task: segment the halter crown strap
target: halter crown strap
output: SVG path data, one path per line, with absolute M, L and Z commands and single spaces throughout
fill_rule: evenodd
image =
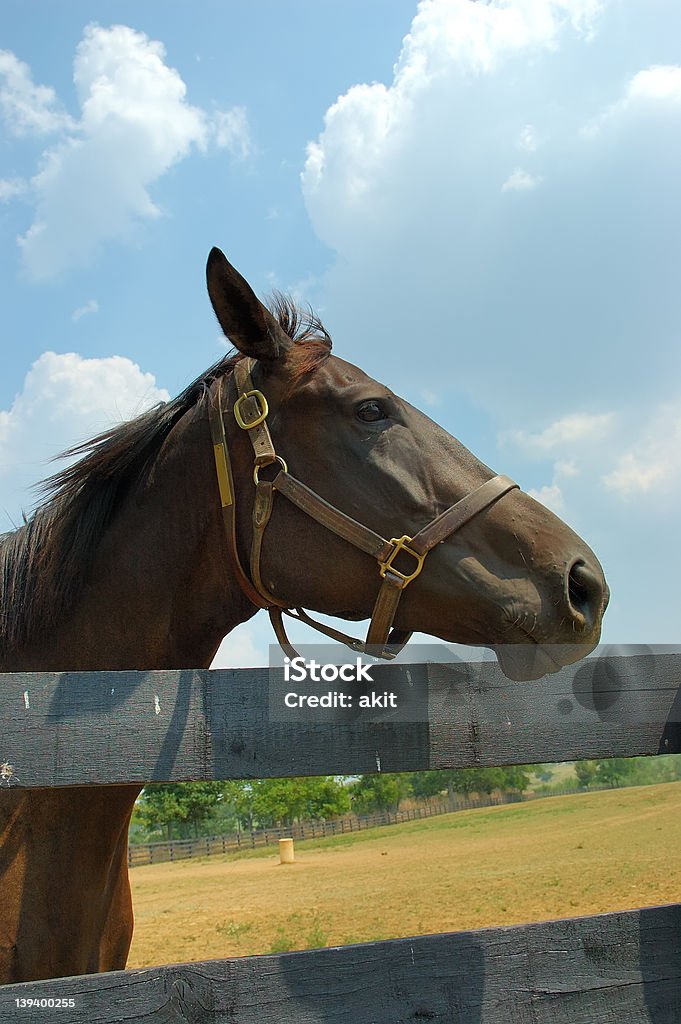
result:
M 269 604 L 253 585 L 242 567 L 237 548 L 235 496 L 229 451 L 226 439 L 222 409 L 222 378 L 218 378 L 214 395 L 208 405 L 209 419 L 224 526 L 228 542 L 228 548 L 237 580 L 242 591 L 251 602 L 261 608 L 267 608 Z
M 276 453 L 266 421 L 269 410 L 265 396 L 254 387 L 251 376 L 252 360 L 243 358 L 234 365 L 234 377 L 237 395 L 232 409 L 238 426 L 247 433 L 254 451 L 254 473 L 253 538 L 250 563 L 251 579 L 245 574 L 239 558 L 236 539 L 235 495 L 221 403 L 221 379 L 217 382 L 215 400 L 209 404 L 209 415 L 220 498 L 231 557 L 240 587 L 248 598 L 259 607 L 267 607 L 278 642 L 287 655 L 297 655 L 287 637 L 283 622 L 284 613 L 357 650 L 385 659 L 395 658 L 412 634 L 392 627 L 403 591 L 420 573 L 428 553 L 481 512 L 518 485 L 507 476 L 495 476 L 445 510 L 413 537 L 406 535 L 388 540 L 341 511 L 289 473 L 285 461 Z M 275 491 L 279 493 L 324 527 L 377 560 L 382 581 L 374 606 L 366 639 L 362 641 L 314 619 L 302 609 L 291 610 L 267 590 L 262 580 L 260 563 L 264 533 L 272 512 Z M 278 462 L 281 467 L 272 481 L 259 480 L 260 468 Z M 398 568 L 393 562 L 402 551 L 415 560 L 410 571 Z

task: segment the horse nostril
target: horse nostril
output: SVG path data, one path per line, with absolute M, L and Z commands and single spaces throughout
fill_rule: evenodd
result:
M 582 561 L 578 560 L 573 564 L 568 572 L 566 583 L 568 603 L 576 617 L 583 619 L 588 626 L 592 625 L 603 603 L 605 588 L 601 577 Z

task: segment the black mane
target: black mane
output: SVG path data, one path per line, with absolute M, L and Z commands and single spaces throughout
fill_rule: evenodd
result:
M 57 624 L 73 601 L 87 574 L 101 539 L 125 496 L 143 479 L 173 427 L 187 411 L 206 401 L 211 387 L 218 378 L 230 375 L 241 353 L 229 353 L 208 369 L 177 397 L 72 448 L 60 457 L 81 457 L 39 485 L 40 503 L 29 519 L 17 530 L 0 536 L 0 654 L 7 654 L 30 642 L 38 630 Z M 284 331 L 295 343 L 290 361 L 292 379 L 311 371 L 330 354 L 331 340 L 317 316 L 310 310 L 301 310 L 287 297 L 277 294 L 272 301 L 272 311 Z

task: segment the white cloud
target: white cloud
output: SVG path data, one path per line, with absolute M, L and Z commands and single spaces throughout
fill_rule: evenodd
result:
M 10 133 L 18 136 L 31 134 L 44 135 L 71 128 L 74 123 L 62 107 L 52 87 L 34 84 L 29 67 L 21 61 L 10 51 L 0 50 L 0 115 Z
M 96 299 L 91 299 L 84 305 L 75 309 L 72 314 L 72 320 L 77 323 L 82 317 L 91 314 L 99 313 L 99 305 Z
M 542 181 L 541 177 L 532 175 L 526 171 L 520 168 L 516 168 L 512 174 L 505 181 L 501 188 L 502 192 L 511 191 L 528 191 L 537 187 Z
M 169 399 L 167 391 L 158 387 L 152 374 L 143 372 L 137 364 L 121 356 L 87 359 L 75 353 L 57 354 L 48 350 L 36 360 L 26 376 L 23 387 L 8 410 L 0 410 L 0 482 L 3 496 L 2 507 L 10 517 L 0 529 L 7 528 L 20 518 L 20 510 L 29 503 L 27 488 L 50 472 L 47 461 L 72 444 L 140 413 L 155 403 Z
M 558 515 L 563 515 L 566 511 L 566 501 L 564 490 L 566 482 L 579 475 L 580 471 L 575 460 L 558 460 L 553 467 L 553 478 L 551 484 L 535 489 L 529 489 L 528 493 Z
M 24 264 L 33 278 L 48 278 L 71 266 L 85 264 L 103 241 L 129 239 L 138 224 L 160 214 L 147 188 L 195 146 L 205 147 L 208 131 L 204 112 L 186 103 L 186 88 L 178 73 L 164 63 L 164 46 L 122 25 L 107 30 L 91 24 L 78 45 L 74 65 L 74 80 L 82 113 L 76 130 L 44 154 L 42 167 L 32 182 L 37 195 L 36 217 L 26 234 L 20 239 Z
M 244 160 L 253 154 L 253 144 L 246 109 L 241 106 L 236 106 L 227 111 L 221 111 L 215 114 L 213 120 L 213 128 L 215 135 L 215 141 L 218 147 L 227 149 L 234 158 Z
M 566 510 L 566 518 L 602 558 L 614 592 L 606 622 L 617 622 L 622 635 L 640 638 L 672 632 L 678 575 L 678 494 L 663 493 L 662 465 L 673 473 L 679 457 L 650 439 L 635 436 L 679 371 L 678 325 L 681 317 L 677 242 L 681 234 L 681 139 L 672 43 L 681 36 L 681 6 L 677 0 L 659 0 L 652 19 L 649 0 L 554 4 L 549 0 L 434 0 L 420 4 L 392 76 L 383 83 L 355 84 L 329 108 L 309 151 L 302 179 L 304 198 L 317 236 L 336 253 L 325 283 L 326 320 L 344 353 L 417 404 L 434 381 L 444 398 L 437 417 L 488 463 L 522 481 L 527 471 L 540 499 Z M 500 192 L 515 167 L 544 181 L 528 196 Z M 509 428 L 525 428 L 501 459 L 488 439 L 490 422 L 509 439 Z M 589 138 L 581 129 L 618 100 L 617 116 Z M 648 500 L 624 504 L 619 496 L 634 485 Z M 681 442 L 670 420 L 665 429 L 680 452 Z M 643 610 L 640 593 L 656 594 Z M 631 538 L 645 534 L 645 545 L 632 545 Z
M 519 430 L 507 432 L 501 438 L 502 442 L 510 441 L 528 453 L 548 454 L 567 449 L 571 449 L 577 444 L 592 443 L 601 440 L 609 434 L 613 425 L 614 417 L 612 413 L 593 414 L 583 413 L 573 413 L 562 417 L 550 424 L 542 431 L 535 433 Z M 561 468 L 574 467 L 574 462 L 561 462 Z
M 564 478 L 571 478 L 579 475 L 580 470 L 575 460 L 560 460 L 555 463 L 555 475 Z
M 668 101 L 681 102 L 681 66 L 675 65 L 656 65 L 640 71 L 631 79 L 627 91 L 627 97 L 629 101 L 635 101 L 639 99 L 650 99 L 658 101 Z
M 214 669 L 219 668 L 254 667 L 268 665 L 268 642 L 274 642 L 274 638 L 268 639 L 263 634 L 263 617 L 261 616 L 257 626 L 252 620 L 238 626 L 227 636 L 223 640 L 210 667 Z
M 243 159 L 252 149 L 245 109 L 238 107 L 212 117 L 187 101 L 185 84 L 177 70 L 167 65 L 164 45 L 122 24 L 107 29 L 94 24 L 86 28 L 74 56 L 74 77 L 81 117 L 72 120 L 61 112 L 53 90 L 31 85 L 30 70 L 11 53 L 3 54 L 8 87 L 4 102 L 5 116 L 14 131 L 58 132 L 58 140 L 42 154 L 40 166 L 31 183 L 35 207 L 35 219 L 19 240 L 24 266 L 33 279 L 51 278 L 70 268 L 86 265 L 104 242 L 130 240 L 144 223 L 159 217 L 162 212 L 151 197 L 150 187 L 175 164 L 187 157 L 192 150 L 204 150 L 211 141 Z
M 640 433 L 639 437 L 628 450 L 617 456 L 613 469 L 602 477 L 605 485 L 621 497 L 627 498 L 648 493 L 665 494 L 678 489 L 681 479 L 681 401 L 660 404 L 655 408 Z
M 562 490 L 559 484 L 553 484 L 544 486 L 538 489 L 531 489 L 527 492 L 542 504 L 555 513 L 560 515 L 564 513 L 565 509 L 565 502 Z
M 522 149 L 528 152 L 533 152 L 537 150 L 540 145 L 534 125 L 528 124 L 522 128 L 517 137 L 517 146 Z
M 564 25 L 569 24 L 578 32 L 590 35 L 604 5 L 600 0 L 516 0 L 512 2 L 472 3 L 468 0 L 421 0 L 409 34 L 405 39 L 396 78 L 406 82 L 422 80 L 454 62 L 473 72 L 490 71 L 508 56 L 530 49 L 555 48 Z
M 303 189 L 310 214 L 320 235 L 335 246 L 333 212 L 355 203 L 373 185 L 389 163 L 400 160 L 400 150 L 419 136 L 414 130 L 425 111 L 424 93 L 439 92 L 438 82 L 455 77 L 462 85 L 473 76 L 488 74 L 518 54 L 552 49 L 568 24 L 581 33 L 590 33 L 604 5 L 596 0 L 516 0 L 512 3 L 473 3 L 468 0 L 421 0 L 395 69 L 393 84 L 388 87 L 381 83 L 354 85 L 326 111 L 323 131 L 318 140 L 309 144 L 302 179 Z M 456 127 L 458 103 L 454 103 L 440 125 L 444 141 Z M 527 128 L 519 126 L 520 138 Z
M 617 140 L 586 140 L 581 129 L 599 104 L 631 76 L 631 57 L 626 49 L 611 59 L 612 35 L 624 31 L 616 22 L 629 14 L 617 4 L 515 0 L 473 3 L 468 0 L 428 0 L 420 4 L 389 83 L 355 84 L 327 110 L 319 137 L 309 143 L 301 182 L 306 206 L 318 237 L 338 255 L 327 273 L 325 303 L 337 337 L 357 338 L 358 352 L 377 352 L 397 336 L 438 339 L 439 373 L 503 419 L 519 402 L 547 415 L 556 405 L 553 392 L 573 380 L 575 393 L 594 407 L 604 379 L 619 393 L 626 373 L 645 380 L 643 347 L 640 343 L 644 307 L 653 334 L 661 327 L 662 307 L 650 308 L 642 293 L 651 294 L 636 268 L 640 252 L 652 246 L 655 253 L 669 250 L 680 205 L 676 197 L 659 230 L 658 207 L 669 209 L 670 195 L 649 186 L 667 142 L 661 125 L 642 148 L 633 118 Z M 391 381 L 397 388 L 427 386 L 428 363 L 399 368 Z M 650 215 L 637 220 L 635 233 L 621 211 L 639 209 L 642 202 L 651 203 Z M 642 0 L 636 0 L 637 17 L 646 24 Z M 616 360 L 605 356 L 616 343 L 621 347 Z M 565 84 L 576 79 L 582 84 L 575 91 Z M 525 191 L 533 201 L 516 202 Z M 369 369 L 379 373 L 379 358 Z
M 610 122 L 616 122 L 618 118 L 633 114 L 645 117 L 656 107 L 663 106 L 672 107 L 681 105 L 681 65 L 653 65 L 639 71 L 629 79 L 624 93 L 620 99 L 606 107 L 603 111 L 588 121 L 581 131 L 586 138 L 597 138 Z
M 23 179 L 15 178 L 10 179 L 0 179 L 0 202 L 8 202 L 13 199 L 23 195 L 28 191 L 28 185 Z

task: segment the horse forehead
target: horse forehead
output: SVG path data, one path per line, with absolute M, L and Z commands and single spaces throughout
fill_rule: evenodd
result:
M 319 379 L 330 385 L 340 388 L 344 388 L 354 385 L 362 385 L 378 383 L 363 370 L 351 363 L 336 356 L 332 356 L 325 363 Z

